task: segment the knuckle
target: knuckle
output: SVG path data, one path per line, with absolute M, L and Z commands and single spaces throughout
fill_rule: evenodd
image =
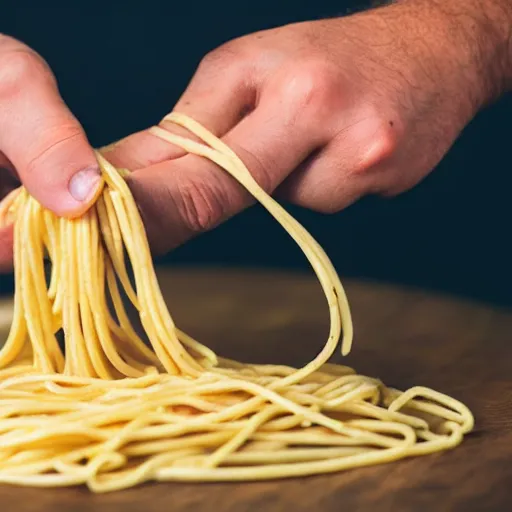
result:
M 229 41 L 209 52 L 202 58 L 198 69 L 201 71 L 214 72 L 218 73 L 221 70 L 234 67 L 243 59 L 239 51 L 236 41 Z
M 54 159 L 57 154 L 61 152 L 66 158 L 72 158 L 77 144 L 83 141 L 83 134 L 79 127 L 72 125 L 60 125 L 53 130 L 49 129 L 45 131 L 44 136 L 37 138 L 37 146 L 32 147 L 27 153 L 27 161 L 24 167 L 24 174 L 28 176 L 38 172 L 45 163 Z
M 0 33 L 0 49 L 2 49 L 13 43 L 15 41 L 12 37 L 7 35 L 3 33 Z
M 395 129 L 393 122 L 386 119 L 380 119 L 375 133 L 373 146 L 374 156 L 375 160 L 380 163 L 389 159 L 397 152 L 399 145 L 399 133 L 397 129 Z
M 194 180 L 186 178 L 176 182 L 178 198 L 176 202 L 178 207 L 181 211 L 181 216 L 186 228 L 194 234 L 200 234 L 213 228 L 224 218 L 227 213 L 225 203 L 222 199 L 222 194 L 212 186 L 210 180 Z
M 328 112 L 332 107 L 332 103 L 340 93 L 340 88 L 339 73 L 336 67 L 331 63 L 325 60 L 309 60 L 293 68 L 285 80 L 284 87 L 285 88 L 284 95 L 293 106 L 296 111 L 308 115 L 317 116 Z
M 203 56 L 200 62 L 198 67 L 198 71 L 203 71 L 208 70 L 212 67 L 219 63 L 220 59 L 219 53 L 219 49 L 217 48 L 210 51 Z
M 399 150 L 401 138 L 400 130 L 396 127 L 394 122 L 381 115 L 372 115 L 362 120 L 362 122 L 352 126 L 353 130 L 350 139 L 353 140 L 353 147 L 358 149 L 359 157 L 356 163 L 351 169 L 351 173 L 356 175 L 372 173 L 373 174 L 382 174 L 382 171 L 388 168 L 390 161 L 395 158 Z M 343 135 L 340 140 L 343 141 Z
M 0 94 L 6 94 L 10 95 L 19 92 L 24 84 L 29 84 L 36 79 L 42 76 L 48 78 L 52 76 L 44 61 L 34 53 L 29 50 L 22 49 L 10 51 L 0 57 Z

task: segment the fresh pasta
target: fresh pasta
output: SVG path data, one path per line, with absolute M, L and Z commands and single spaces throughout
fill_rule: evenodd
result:
M 342 354 L 350 352 L 352 337 L 351 313 L 343 287 L 328 257 L 311 235 L 289 214 L 260 188 L 244 164 L 230 148 L 192 119 L 174 112 L 164 119 L 188 130 L 198 141 L 179 136 L 157 126 L 150 129 L 154 135 L 217 164 L 248 190 L 290 235 L 306 255 L 325 293 L 330 315 L 330 331 L 325 346 L 311 362 L 298 369 L 284 366 L 241 363 L 218 356 L 176 326 L 161 295 L 141 217 L 124 177 L 128 171 L 116 169 L 97 151 L 104 181 L 102 191 L 93 207 L 79 219 L 62 219 L 42 207 L 24 188 L 17 189 L 4 200 L 0 209 L 0 222 L 14 222 L 15 295 L 12 328 L 0 352 L 0 483 L 47 487 L 85 484 L 96 493 L 122 489 L 148 481 L 243 481 L 312 475 L 383 463 L 456 447 L 473 427 L 472 413 L 459 401 L 421 386 L 403 392 L 385 386 L 380 380 L 355 373 L 353 369 L 328 362 L 341 341 Z M 140 335 L 125 308 L 125 298 L 137 309 L 145 336 Z M 48 276 L 44 261 L 52 263 Z

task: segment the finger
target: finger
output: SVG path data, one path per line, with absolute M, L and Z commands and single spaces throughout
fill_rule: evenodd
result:
M 278 188 L 275 193 L 276 197 L 299 206 L 323 213 L 335 213 L 349 206 L 369 191 L 369 184 L 365 174 L 352 173 L 350 167 L 345 168 L 341 163 L 337 152 L 329 150 L 313 156 L 309 159 L 288 177 Z
M 98 192 L 101 179 L 98 165 L 93 151 L 82 128 L 61 99 L 53 76 L 43 60 L 37 55 L 19 42 L 0 36 L 0 109 L 0 149 L 14 166 L 22 182 L 29 192 L 45 206 L 59 215 L 76 216 L 84 212 L 94 200 Z
M 180 244 L 192 236 L 212 228 L 252 203 L 251 197 L 232 177 L 208 160 L 192 155 L 187 155 L 174 161 L 161 163 L 135 173 L 129 177 L 129 182 L 143 215 L 153 249 L 162 253 Z M 312 120 L 306 117 L 299 122 L 297 116 L 291 113 L 298 106 L 282 100 L 282 96 L 271 95 L 262 99 L 257 108 L 221 139 L 236 152 L 245 163 L 255 179 L 267 192 L 271 191 L 314 150 L 327 140 L 328 135 L 322 124 L 314 125 Z
M 217 136 L 222 136 L 235 126 L 246 114 L 254 109 L 256 98 L 256 88 L 249 72 L 240 66 L 228 67 L 207 62 L 207 64 L 201 65 L 198 69 L 187 88 L 175 106 L 173 110 L 186 114 L 199 122 Z M 142 130 L 102 149 L 104 156 L 115 166 L 129 169 L 133 171 L 167 160 L 174 159 L 182 156 L 186 153 L 180 148 L 169 144 L 156 137 L 147 130 Z M 190 137 L 189 133 L 173 124 L 163 121 L 161 126 L 176 134 Z
M 391 156 L 394 154 L 395 144 L 392 133 L 380 125 L 373 118 L 367 117 L 350 124 L 340 131 L 324 150 L 314 155 L 306 161 L 282 183 L 276 191 L 277 196 L 300 206 L 324 213 L 334 213 L 347 207 L 364 195 L 378 192 L 381 183 L 386 174 L 385 170 L 389 165 Z

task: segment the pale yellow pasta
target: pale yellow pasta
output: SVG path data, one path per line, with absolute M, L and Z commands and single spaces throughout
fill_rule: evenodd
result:
M 444 450 L 456 446 L 473 427 L 473 418 L 466 405 L 433 390 L 418 387 L 402 393 L 347 367 L 328 363 L 340 341 L 343 355 L 351 351 L 352 323 L 348 303 L 341 282 L 325 252 L 303 227 L 259 187 L 241 160 L 222 142 L 193 120 L 175 112 L 164 118 L 190 131 L 201 143 L 176 135 L 156 126 L 150 131 L 156 136 L 218 164 L 252 194 L 288 232 L 308 258 L 325 293 L 330 313 L 330 330 L 326 344 L 314 360 L 299 369 L 283 366 L 243 364 L 220 357 L 176 327 L 159 289 L 144 229 L 136 204 L 124 179 L 128 171 L 115 169 L 99 151 L 97 157 L 104 176 L 103 190 L 95 205 L 78 220 L 59 219 L 44 208 L 22 188 L 11 194 L 0 206 L 0 222 L 15 221 L 15 273 L 16 285 L 12 329 L 0 352 L 0 482 L 43 487 L 85 484 L 96 493 L 130 487 L 148 480 L 227 481 L 270 479 L 334 472 Z M 138 335 L 124 306 L 122 292 L 138 311 L 147 341 Z M 51 275 L 47 284 L 43 259 L 51 260 Z M 62 332 L 64 347 L 57 342 Z

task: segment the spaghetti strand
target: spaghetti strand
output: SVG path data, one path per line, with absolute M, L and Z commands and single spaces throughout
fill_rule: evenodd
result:
M 282 478 L 332 472 L 388 462 L 454 448 L 473 427 L 474 419 L 463 403 L 426 387 L 414 387 L 404 393 L 346 367 L 328 362 L 340 343 L 343 355 L 351 350 L 353 334 L 351 314 L 346 294 L 331 261 L 313 237 L 282 207 L 260 188 L 240 158 L 226 145 L 194 120 L 175 112 L 164 119 L 189 131 L 200 143 L 157 127 L 150 130 L 156 136 L 217 164 L 251 193 L 288 233 L 308 258 L 326 297 L 331 323 L 326 343 L 313 360 L 301 368 L 243 363 L 223 358 L 177 327 L 160 291 L 140 213 L 125 179 L 129 171 L 114 168 L 102 154 L 96 153 L 105 183 L 96 204 L 78 220 L 60 219 L 40 205 L 23 187 L 8 196 L 0 206 L 0 223 L 14 219 L 15 296 L 11 331 L 0 352 L 0 482 L 21 485 L 54 487 L 84 484 L 93 492 L 105 492 L 130 487 L 149 480 L 202 481 L 241 481 Z M 123 293 L 137 310 L 144 333 L 139 335 L 125 308 Z M 52 264 L 47 285 L 44 266 L 46 258 Z M 59 331 L 65 336 L 63 350 L 57 340 Z

